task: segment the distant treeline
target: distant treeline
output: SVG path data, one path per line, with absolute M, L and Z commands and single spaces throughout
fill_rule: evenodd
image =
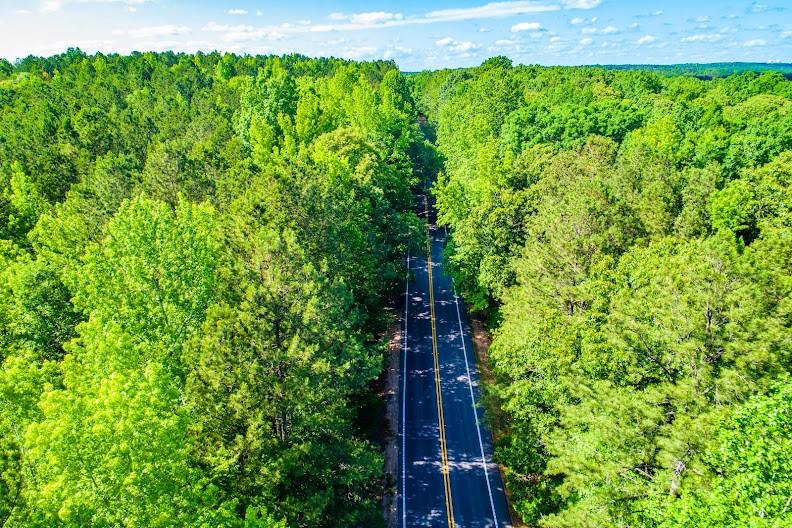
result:
M 666 65 L 643 65 L 639 64 L 615 65 L 602 65 L 601 67 L 610 70 L 643 70 L 671 76 L 682 75 L 688 75 L 708 79 L 719 77 L 726 77 L 733 74 L 752 73 L 777 72 L 783 75 L 788 79 L 792 79 L 792 64 L 786 63 L 760 63 L 728 62 L 726 63 L 711 63 L 701 64 L 693 63 Z
M 694 63 L 667 65 L 637 64 L 609 65 L 599 65 L 579 66 L 583 68 L 600 68 L 608 70 L 626 71 L 641 70 L 668 76 L 687 75 L 707 79 L 712 79 L 718 77 L 726 77 L 733 74 L 748 73 L 778 72 L 788 79 L 792 79 L 792 64 L 786 63 L 755 63 L 734 62 L 730 63 L 712 63 L 700 64 Z M 417 74 L 420 72 L 404 72 L 408 76 Z

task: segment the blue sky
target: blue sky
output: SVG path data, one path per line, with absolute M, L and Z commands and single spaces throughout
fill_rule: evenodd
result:
M 232 1 L 132 0 L 3 0 L 0 4 L 0 55 L 10 59 L 31 54 L 49 55 L 75 45 L 88 52 L 145 50 L 208 51 L 217 49 L 243 53 L 271 53 L 298 52 L 313 56 L 331 55 L 357 59 L 394 59 L 403 70 L 474 65 L 492 55 L 506 55 L 518 63 L 577 65 L 588 64 L 715 62 L 725 61 L 792 62 L 792 3 L 788 0 L 706 0 L 702 1 L 576 0 L 529 0 L 490 2 L 479 0 L 426 0 L 329 2 L 292 0 L 284 2 L 244 0 Z

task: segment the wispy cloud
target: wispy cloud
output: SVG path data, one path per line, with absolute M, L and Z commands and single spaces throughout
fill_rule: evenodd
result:
M 708 34 L 697 34 L 684 37 L 679 40 L 684 43 L 703 42 L 710 42 L 708 43 L 716 42 L 722 40 L 723 35 L 719 34 L 712 33 Z
M 523 22 L 515 24 L 511 28 L 511 32 L 516 33 L 516 32 L 531 31 L 538 31 L 542 29 L 541 23 L 536 22 Z
M 436 41 L 435 44 L 440 47 L 456 52 L 465 53 L 479 49 L 479 45 L 470 41 L 458 41 L 450 37 L 446 37 Z
M 601 29 L 594 27 L 585 27 L 581 29 L 581 34 L 586 35 L 600 34 L 607 35 L 619 33 L 619 29 L 616 27 L 611 25 Z
M 359 60 L 369 59 L 377 56 L 379 50 L 375 47 L 365 46 L 354 48 L 348 48 L 341 52 L 341 55 L 348 59 Z
M 149 0 L 46 0 L 39 3 L 39 12 L 43 14 L 48 14 L 61 11 L 66 5 L 71 4 L 121 4 L 129 6 L 133 6 L 146 3 Z
M 747 47 L 752 47 L 765 46 L 767 43 L 767 41 L 763 39 L 752 39 L 746 41 L 742 43 L 742 46 Z
M 247 15 L 248 11 L 245 9 L 237 8 L 233 8 L 235 9 L 230 9 L 226 11 L 227 14 L 235 16 L 240 16 Z
M 570 9 L 591 9 L 596 7 L 601 4 L 601 0 L 563 0 L 563 4 L 565 8 Z
M 201 31 L 222 34 L 222 39 L 227 42 L 240 42 L 264 39 L 271 40 L 278 40 L 285 37 L 285 33 L 273 28 L 256 27 L 251 25 L 241 24 L 233 25 L 219 24 L 213 21 L 203 27 Z
M 186 35 L 191 32 L 190 28 L 186 26 L 169 25 L 150 26 L 126 30 L 113 30 L 113 35 L 128 35 L 137 39 L 147 39 L 180 36 Z
M 540 4 L 530 1 L 513 1 L 511 2 L 494 2 L 478 6 L 463 8 L 453 8 L 431 11 L 425 15 L 424 21 L 439 22 L 444 22 L 493 18 L 557 11 L 561 9 L 560 5 L 548 4 Z
M 648 34 L 639 38 L 636 42 L 639 45 L 648 44 L 652 43 L 656 41 L 656 37 L 652 35 Z
M 381 24 L 386 22 L 399 21 L 404 20 L 404 15 L 400 13 L 395 13 L 389 12 L 380 11 L 376 12 L 366 12 L 348 15 L 341 13 L 332 13 L 329 17 L 331 20 L 352 22 L 352 24 L 369 25 Z
M 766 4 L 756 3 L 758 2 L 753 2 L 749 9 L 750 13 L 762 13 L 766 11 L 767 11 L 768 7 Z
M 541 3 L 531 0 L 519 0 L 515 1 L 493 2 L 471 7 L 434 10 L 419 16 L 406 16 L 401 13 L 378 11 L 348 14 L 337 12 L 328 15 L 329 23 L 309 24 L 281 24 L 277 26 L 261 27 L 242 27 L 224 26 L 212 21 L 203 29 L 214 32 L 228 32 L 224 40 L 248 40 L 276 35 L 280 37 L 291 34 L 353 31 L 454 22 L 469 20 L 480 20 L 546 12 L 558 11 L 564 9 L 590 9 L 600 4 L 600 0 L 563 1 L 559 4 L 549 3 Z M 143 0 L 103 0 L 107 1 L 145 1 Z

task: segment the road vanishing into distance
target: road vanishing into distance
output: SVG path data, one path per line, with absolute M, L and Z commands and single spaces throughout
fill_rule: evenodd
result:
M 408 257 L 409 278 L 405 288 L 403 343 L 400 388 L 400 431 L 398 489 L 398 527 L 498 528 L 511 526 L 502 480 L 497 467 L 492 460 L 492 436 L 484 422 L 476 360 L 464 305 L 456 295 L 452 280 L 443 270 L 442 254 L 445 243 L 445 232 L 434 225 L 426 197 L 421 197 L 424 215 L 427 219 L 427 245 L 422 254 Z

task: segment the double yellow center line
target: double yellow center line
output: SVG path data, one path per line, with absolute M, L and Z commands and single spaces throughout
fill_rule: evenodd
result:
M 444 414 L 443 410 L 439 361 L 434 303 L 432 266 L 428 200 L 424 194 L 424 202 L 426 218 L 426 235 L 427 263 L 429 283 L 429 288 L 431 323 L 432 342 L 437 405 L 439 425 L 439 437 L 446 509 L 449 528 L 455 528 L 450 480 L 450 476 L 446 443 Z

